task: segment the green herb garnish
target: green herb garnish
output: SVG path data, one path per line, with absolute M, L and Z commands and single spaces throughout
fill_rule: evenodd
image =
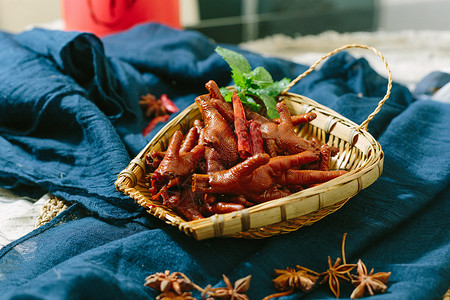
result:
M 250 65 L 243 55 L 231 50 L 218 46 L 215 50 L 229 65 L 232 72 L 231 76 L 234 82 L 234 87 L 242 103 L 246 105 L 252 110 L 257 111 L 261 109 L 260 105 L 251 97 L 254 96 L 262 100 L 267 110 L 268 117 L 272 119 L 279 117 L 276 107 L 277 102 L 275 98 L 277 96 L 286 88 L 290 81 L 287 77 L 275 82 L 269 72 L 264 67 L 258 67 L 252 70 Z M 232 102 L 232 93 L 225 88 L 221 88 L 221 92 L 227 102 Z

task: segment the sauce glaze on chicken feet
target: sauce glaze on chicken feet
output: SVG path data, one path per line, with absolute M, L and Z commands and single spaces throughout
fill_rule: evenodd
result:
M 215 149 L 218 153 L 225 167 L 228 168 L 236 164 L 239 158 L 237 147 L 237 139 L 232 129 L 225 119 L 221 116 L 212 103 L 210 95 L 206 94 L 198 97 L 195 100 L 200 109 L 204 124 L 202 136 L 203 142 L 204 145 Z
M 273 143 L 277 148 L 277 153 L 280 154 L 286 153 L 291 154 L 299 153 L 307 150 L 312 151 L 316 151 L 309 141 L 297 135 L 294 130 L 294 125 L 290 114 L 287 106 L 284 101 L 277 103 L 277 110 L 280 116 L 280 123 L 278 124 L 274 122 L 268 122 L 262 123 L 260 128 L 262 133 L 262 136 L 266 143 L 272 143 L 267 141 L 273 141 Z
M 309 151 L 304 152 L 288 156 L 280 156 L 272 158 L 266 154 L 258 154 L 251 157 L 231 168 L 227 170 L 215 172 L 207 175 L 203 174 L 193 174 L 192 187 L 194 191 L 199 190 L 206 193 L 221 193 L 239 195 L 243 195 L 247 200 L 258 203 L 289 195 L 289 193 L 281 189 L 280 181 L 285 177 L 285 173 L 290 169 L 320 159 L 316 153 Z
M 182 189 L 177 189 L 173 191 L 169 191 L 163 198 L 163 204 L 169 207 L 189 220 L 195 220 L 204 218 L 201 212 L 201 206 L 203 195 L 203 193 L 199 192 L 192 192 L 189 187 L 186 187 Z
M 184 177 L 190 175 L 194 170 L 204 155 L 204 146 L 199 144 L 197 145 L 188 152 L 180 153 L 180 149 L 183 141 L 183 135 L 180 131 L 176 131 L 174 134 L 163 159 L 151 177 L 152 181 L 159 182 L 163 180 L 168 180 L 180 177 Z
M 316 114 L 312 112 L 295 116 L 291 116 L 285 102 L 279 102 L 276 107 L 281 118 L 271 120 L 243 106 L 237 94 L 233 94 L 233 104 L 225 102 L 216 83 L 210 80 L 206 85 L 209 94 L 199 96 L 195 100 L 201 112 L 202 121 L 196 120 L 184 139 L 180 131 L 175 132 L 166 151 L 152 152 L 146 156 L 147 169 L 152 173 L 148 178 L 151 185 L 149 189 L 153 200 L 158 200 L 188 220 L 194 220 L 210 216 L 240 210 L 255 204 L 286 196 L 301 190 L 343 175 L 347 171 L 329 171 L 330 159 L 338 152 L 337 148 L 324 144 L 313 138 L 309 141 L 297 135 L 294 126 L 307 123 L 316 118 Z

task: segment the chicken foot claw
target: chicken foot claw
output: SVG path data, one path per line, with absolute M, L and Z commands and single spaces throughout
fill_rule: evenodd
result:
M 229 169 L 212 173 L 207 175 L 203 174 L 194 174 L 192 184 L 193 191 L 198 190 L 207 193 L 218 193 L 238 195 L 242 195 L 250 201 L 258 203 L 263 202 L 288 195 L 289 193 L 280 189 L 280 180 L 286 178 L 285 173 L 290 169 L 319 159 L 317 153 L 309 151 L 305 151 L 294 155 L 270 158 L 268 154 L 257 154 Z
M 196 145 L 192 150 L 188 152 L 180 153 L 180 149 L 183 141 L 183 135 L 180 131 L 176 131 L 174 134 L 163 159 L 151 177 L 152 185 L 160 183 L 163 181 L 167 181 L 179 177 L 184 177 L 191 174 L 195 169 L 200 160 L 203 158 L 204 152 L 204 146 L 200 144 Z
M 281 153 L 287 152 L 288 154 L 292 154 L 299 153 L 303 151 L 308 150 L 313 151 L 314 149 L 309 141 L 297 135 L 294 130 L 294 125 L 288 108 L 284 101 L 277 104 L 277 110 L 280 116 L 279 123 L 271 122 L 266 122 L 261 125 L 261 130 L 264 141 L 267 143 L 273 142 Z

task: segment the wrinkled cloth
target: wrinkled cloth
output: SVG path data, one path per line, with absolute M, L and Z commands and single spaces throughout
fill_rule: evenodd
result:
M 277 292 L 273 286 L 273 270 L 300 265 L 321 272 L 326 271 L 328 255 L 334 259 L 341 256 L 341 241 L 344 233 L 348 234 L 345 247 L 347 262 L 356 263 L 359 258 L 376 272 L 392 272 L 386 293 L 376 299 L 440 299 L 450 285 L 450 154 L 450 104 L 427 100 L 417 100 L 406 87 L 394 83 L 390 98 L 369 125 L 368 130 L 382 145 L 385 157 L 383 174 L 377 181 L 348 201 L 341 209 L 312 225 L 288 234 L 259 240 L 220 238 L 198 241 L 148 214 L 132 200 L 116 191 L 114 185 L 117 175 L 148 142 L 164 124 L 160 124 L 145 138 L 141 133 L 148 122 L 138 104 L 140 96 L 150 92 L 157 96 L 165 92 L 181 110 L 192 103 L 197 95 L 207 93 L 203 85 L 212 78 L 222 87 L 231 83 L 230 70 L 225 61 L 214 52 L 216 43 L 196 32 L 175 30 L 156 24 L 143 24 L 128 31 L 99 39 L 93 34 L 36 29 L 18 34 L 0 32 L 0 186 L 22 195 L 37 196 L 48 192 L 72 202 L 72 206 L 38 229 L 0 249 L 0 299 L 153 299 L 159 294 L 143 284 L 148 275 L 166 270 L 182 272 L 200 286 L 223 286 L 222 273 L 233 281 L 252 274 L 248 297 L 255 300 Z M 316 100 L 359 124 L 374 110 L 386 91 L 387 80 L 376 73 L 364 58 L 357 59 L 344 51 L 328 59 L 320 69 L 307 76 L 290 90 Z M 253 67 L 264 66 L 277 81 L 284 77 L 294 78 L 308 67 L 279 59 L 263 57 L 231 45 L 221 45 L 241 52 Z M 296 292 L 285 299 L 322 299 L 335 298 L 325 285 L 315 287 L 311 293 Z M 343 283 L 340 298 L 350 297 L 352 285 Z
M 18 197 L 8 190 L 0 188 L 0 248 L 21 237 L 33 230 L 36 226 L 37 220 L 44 206 L 45 202 L 49 200 L 49 195 L 46 194 L 37 200 L 25 197 Z
M 425 76 L 422 80 L 419 81 L 412 94 L 418 99 L 430 99 L 443 102 L 450 103 L 450 74 L 446 72 L 440 71 L 434 71 Z

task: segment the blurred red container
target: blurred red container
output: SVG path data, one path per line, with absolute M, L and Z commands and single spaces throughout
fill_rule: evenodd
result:
M 179 12 L 179 0 L 61 0 L 62 12 L 62 17 L 65 24 L 65 30 L 85 31 L 93 33 L 99 36 L 102 36 L 128 29 L 137 24 L 147 22 L 156 22 L 176 28 L 181 28 Z

